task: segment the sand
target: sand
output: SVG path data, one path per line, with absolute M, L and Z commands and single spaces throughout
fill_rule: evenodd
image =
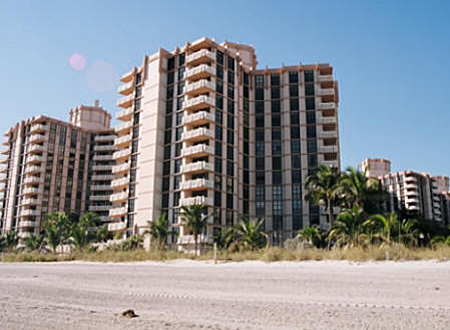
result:
M 342 261 L 261 263 L 257 262 L 225 263 L 215 265 L 211 262 L 200 262 L 180 260 L 165 263 L 151 262 L 113 264 L 75 262 L 61 263 L 40 263 L 0 264 L 0 329 L 7 329 L 450 329 L 450 262 L 425 261 L 415 262 L 383 262 L 351 263 Z M 139 317 L 135 318 L 123 318 L 120 313 L 132 308 Z

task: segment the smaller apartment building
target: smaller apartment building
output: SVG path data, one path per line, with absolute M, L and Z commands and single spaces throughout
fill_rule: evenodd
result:
M 69 123 L 41 115 L 18 123 L 6 132 L 0 163 L 0 228 L 2 233 L 14 230 L 23 239 L 39 231 L 47 214 L 58 211 L 62 211 L 74 215 L 80 215 L 88 211 L 97 212 L 104 221 L 108 221 L 108 211 L 110 207 L 112 155 L 114 151 L 114 132 L 110 127 L 111 115 L 95 102 L 94 106 L 80 106 L 71 110 Z
M 449 190 L 449 181 L 448 177 L 442 176 L 432 176 L 427 173 L 412 171 L 391 172 L 391 162 L 386 159 L 365 159 L 361 164 L 361 169 L 369 177 L 375 178 L 379 179 L 382 187 L 390 194 L 390 199 L 384 204 L 386 211 L 391 212 L 409 212 L 419 214 L 425 218 L 439 222 L 444 224 L 448 223 L 448 212 L 443 207 L 447 205 L 445 197 Z

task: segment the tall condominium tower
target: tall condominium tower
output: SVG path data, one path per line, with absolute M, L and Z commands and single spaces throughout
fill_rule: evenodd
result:
M 97 212 L 107 222 L 110 205 L 112 156 L 114 145 L 114 132 L 110 127 L 111 116 L 96 101 L 94 106 L 80 106 L 70 111 L 70 123 L 44 116 L 35 117 L 18 123 L 6 132 L 6 139 L 2 144 L 7 147 L 2 152 L 3 156 L 0 171 L 2 173 L 0 189 L 2 193 L 0 201 L 0 227 L 3 232 L 14 230 L 18 232 L 20 238 L 27 238 L 34 232 L 38 232 L 47 213 L 58 211 L 79 215 L 89 210 Z
M 447 221 L 447 215 L 443 220 L 442 213 L 444 212 L 445 194 L 449 189 L 449 179 L 445 176 L 431 176 L 430 174 L 413 171 L 404 171 L 391 173 L 390 161 L 386 159 L 365 159 L 361 164 L 361 169 L 365 172 L 367 176 L 379 179 L 382 187 L 390 194 L 390 198 L 385 204 L 386 211 L 391 212 L 409 212 L 419 214 L 427 219 L 440 222 Z
M 206 204 L 209 214 L 214 212 L 215 216 L 206 234 L 209 238 L 222 227 L 236 224 L 242 216 L 264 218 L 264 228 L 275 242 L 293 236 L 303 225 L 312 224 L 328 225 L 326 215 L 320 208 L 305 201 L 305 179 L 319 164 L 340 167 L 338 123 L 338 87 L 333 75 L 333 68 L 327 64 L 298 65 L 269 69 L 258 69 L 255 51 L 252 46 L 228 42 L 219 44 L 212 40 L 203 38 L 170 52 L 161 48 L 156 54 L 144 57 L 142 65 L 134 68 L 122 77 L 119 93 L 123 95 L 116 104 L 124 109 L 116 115 L 123 122 L 116 127 L 117 138 L 114 144 L 120 149 L 113 154 L 116 161 L 113 171 L 117 177 L 112 183 L 114 193 L 111 198 L 114 204 L 109 217 L 116 219 L 115 230 L 133 233 L 141 231 L 162 212 L 166 213 L 172 225 L 177 225 L 181 205 Z M 182 226 L 178 243 L 183 244 L 186 233 Z

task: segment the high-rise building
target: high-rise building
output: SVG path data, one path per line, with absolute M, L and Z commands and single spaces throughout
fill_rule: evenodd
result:
M 365 172 L 367 176 L 379 179 L 382 187 L 390 194 L 390 198 L 385 204 L 386 211 L 391 212 L 407 212 L 420 214 L 427 219 L 442 222 L 442 216 L 441 197 L 444 192 L 449 190 L 449 181 L 448 177 L 442 176 L 431 176 L 430 174 L 413 171 L 404 171 L 391 173 L 390 161 L 386 159 L 365 159 L 361 164 L 361 169 Z
M 142 64 L 123 75 L 119 93 L 123 95 L 116 104 L 123 109 L 116 116 L 122 123 L 116 127 L 116 146 L 121 149 L 114 153 L 115 164 L 113 171 L 117 177 L 112 183 L 113 188 L 111 218 L 116 219 L 116 230 L 134 233 L 143 231 L 147 224 L 163 212 L 167 214 L 171 224 L 176 226 L 181 205 L 204 204 L 215 216 L 206 233 L 208 239 L 222 227 L 236 224 L 242 216 L 253 218 L 264 218 L 264 228 L 276 242 L 292 236 L 307 223 L 327 226 L 327 216 L 320 208 L 305 201 L 305 179 L 319 164 L 340 167 L 338 120 L 338 86 L 333 76 L 333 69 L 329 64 L 296 65 L 270 69 L 258 69 L 255 51 L 252 46 L 228 42 L 217 43 L 207 37 L 171 51 L 161 49 L 154 55 L 144 57 Z M 186 233 L 182 226 L 178 243 L 183 244 Z
M 45 116 L 38 116 L 18 123 L 6 132 L 6 139 L 2 144 L 7 147 L 2 152 L 3 156 L 0 171 L 2 173 L 0 189 L 2 193 L 0 201 L 0 228 L 3 233 L 12 230 L 18 231 L 20 239 L 28 237 L 34 232 L 38 232 L 46 215 L 56 211 L 63 211 L 69 214 L 80 215 L 90 210 L 98 212 L 104 221 L 108 221 L 108 212 L 110 207 L 112 155 L 114 146 L 114 132 L 110 127 L 111 115 L 95 102 L 94 106 L 80 106 L 71 110 L 69 123 Z

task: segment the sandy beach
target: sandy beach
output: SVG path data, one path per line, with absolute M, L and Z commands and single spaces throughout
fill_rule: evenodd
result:
M 264 263 L 258 262 L 224 263 L 215 265 L 211 262 L 200 262 L 180 260 L 165 263 L 151 262 L 111 264 L 77 262 L 57 263 L 0 264 L 0 329 L 450 329 L 450 262 L 423 261 L 413 262 L 385 262 L 351 263 L 342 261 Z M 139 317 L 130 319 L 120 316 L 125 309 L 133 309 Z

